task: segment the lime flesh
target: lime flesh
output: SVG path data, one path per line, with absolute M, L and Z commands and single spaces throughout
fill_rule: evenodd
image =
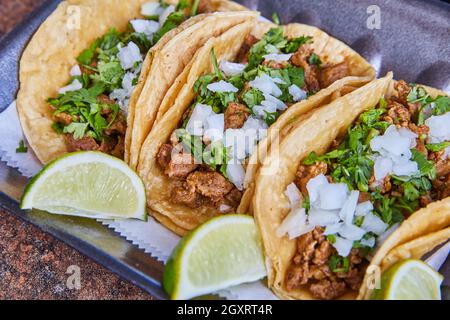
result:
M 163 284 L 166 291 L 173 300 L 188 299 L 210 293 L 236 285 L 255 281 L 265 277 L 266 273 L 261 241 L 252 217 L 241 215 L 228 215 L 213 219 L 196 229 L 182 240 L 172 254 L 165 269 Z
M 441 300 L 441 295 L 440 286 L 443 280 L 443 276 L 438 273 L 425 263 L 420 260 L 405 260 L 396 264 L 390 268 L 382 275 L 381 284 L 381 289 L 375 290 L 372 299 L 383 300 Z
M 55 214 L 68 215 L 107 219 L 118 219 L 133 218 L 146 220 L 146 202 L 144 186 L 141 179 L 121 160 L 99 152 L 76 152 L 62 157 L 49 164 L 34 178 L 30 182 L 25 190 L 21 203 L 21 209 L 39 209 Z

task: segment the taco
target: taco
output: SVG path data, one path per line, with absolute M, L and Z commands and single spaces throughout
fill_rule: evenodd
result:
M 151 88 L 164 97 L 164 88 L 173 82 L 208 36 L 216 36 L 233 26 L 255 16 L 253 12 L 218 13 L 216 18 L 210 18 L 215 14 L 199 14 L 203 10 L 237 10 L 244 8 L 226 1 L 193 1 L 181 1 L 169 0 L 165 2 L 139 0 L 125 1 L 81 0 L 77 1 L 63 1 L 34 35 L 24 52 L 20 64 L 20 88 L 17 99 L 17 106 L 21 123 L 28 141 L 42 163 L 47 163 L 67 152 L 79 150 L 98 150 L 123 158 L 125 137 L 127 128 L 126 111 L 132 121 L 137 109 L 138 117 L 144 109 L 157 109 L 156 105 L 146 106 L 148 101 L 138 101 L 139 96 L 151 89 L 144 87 L 145 80 L 161 70 L 157 68 L 164 66 L 168 72 L 156 82 L 152 81 Z M 166 46 L 173 48 L 173 42 L 180 42 L 179 47 L 186 46 L 183 52 L 172 49 L 172 53 L 166 59 L 171 59 L 170 64 L 160 54 Z M 148 117 L 141 126 L 147 126 L 153 119 Z M 197 16 L 187 20 L 192 14 Z M 198 29 L 203 30 L 199 36 Z M 140 102 L 144 106 L 138 108 Z
M 248 162 L 259 141 L 268 140 L 267 145 L 291 125 L 295 118 L 324 102 L 338 97 L 337 91 L 351 90 L 368 82 L 374 77 L 374 70 L 362 57 L 341 42 L 313 27 L 296 24 L 283 27 L 267 23 L 257 22 L 239 26 L 212 40 L 199 50 L 189 67 L 180 75 L 175 84 L 167 93 L 159 109 L 155 125 L 143 144 L 138 168 L 138 172 L 145 182 L 148 193 L 148 204 L 154 216 L 166 226 L 179 234 L 183 234 L 216 215 L 234 212 L 246 213 L 251 196 L 243 196 L 244 191 L 248 190 L 245 184 L 245 169 L 251 166 Z
M 263 166 L 257 179 L 253 204 L 255 218 L 261 232 L 267 261 L 269 285 L 279 297 L 287 299 L 345 299 L 370 297 L 368 265 L 384 270 L 401 258 L 411 257 L 419 258 L 449 237 L 448 231 L 442 231 L 450 226 L 450 133 L 447 122 L 450 115 L 450 98 L 440 91 L 400 81 L 393 82 L 391 73 L 384 78 L 377 80 L 303 116 L 281 142 L 276 152 L 272 149 Z

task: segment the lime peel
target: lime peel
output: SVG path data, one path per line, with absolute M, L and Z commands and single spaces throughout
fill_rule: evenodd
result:
M 441 295 L 440 286 L 443 280 L 443 276 L 437 272 L 421 260 L 408 259 L 397 263 L 384 272 L 381 279 L 381 289 L 375 290 L 372 295 L 371 299 L 376 300 L 441 300 Z
M 30 181 L 25 190 L 21 203 L 21 209 L 38 209 L 47 211 L 54 214 L 80 216 L 99 219 L 119 219 L 132 218 L 146 220 L 146 198 L 144 184 L 137 174 L 133 171 L 121 160 L 103 153 L 94 151 L 78 152 L 68 154 L 50 163 L 36 176 Z
M 244 283 L 253 282 L 265 277 L 267 273 L 265 267 L 261 241 L 256 226 L 252 217 L 244 215 L 226 215 L 211 220 L 198 228 L 181 240 L 169 259 L 165 269 L 163 282 L 164 288 L 173 300 L 188 299 L 221 290 L 226 288 Z

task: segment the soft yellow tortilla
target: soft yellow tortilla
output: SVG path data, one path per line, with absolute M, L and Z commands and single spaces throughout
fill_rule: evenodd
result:
M 194 97 L 193 86 L 199 75 L 210 73 L 212 69 L 210 61 L 210 53 L 213 47 L 218 58 L 230 60 L 236 57 L 247 35 L 254 26 L 256 19 L 248 19 L 250 20 L 234 27 L 224 33 L 219 37 L 210 39 L 196 54 L 181 76 L 188 77 L 179 95 L 187 99 L 177 99 L 174 105 L 169 109 L 161 120 L 155 124 L 152 130 L 146 139 L 142 148 L 138 170 L 139 175 L 143 178 L 147 192 L 147 200 L 150 211 L 160 222 L 178 234 L 183 235 L 188 231 L 193 229 L 202 223 L 219 214 L 215 208 L 202 207 L 198 209 L 190 209 L 184 206 L 172 204 L 170 200 L 170 194 L 173 187 L 173 182 L 165 176 L 156 161 L 156 156 L 161 145 L 168 141 L 172 133 L 177 127 L 187 107 Z
M 450 238 L 450 228 L 446 228 L 439 231 L 422 236 L 409 242 L 403 244 L 395 248 L 388 253 L 384 258 L 381 264 L 381 269 L 383 271 L 389 268 L 397 262 L 409 259 L 422 259 L 426 254 L 430 252 L 435 248 L 442 244 L 446 243 Z
M 254 216 L 262 236 L 268 267 L 268 284 L 279 297 L 285 299 L 313 299 L 308 290 L 297 290 L 288 292 L 284 285 L 284 277 L 297 248 L 296 240 L 290 240 L 286 237 L 277 237 L 276 231 L 289 211 L 289 202 L 284 193 L 288 185 L 294 181 L 298 166 L 304 158 L 314 151 L 320 154 L 326 152 L 333 141 L 347 130 L 360 113 L 376 105 L 386 92 L 392 78 L 392 73 L 386 77 L 372 82 L 362 88 L 352 92 L 306 115 L 299 125 L 292 129 L 290 133 L 282 140 L 278 148 L 274 147 L 266 158 L 258 176 L 256 180 L 255 193 L 253 201 Z M 353 298 L 357 296 L 349 294 L 346 298 Z
M 221 12 L 194 17 L 196 23 L 186 22 L 187 26 L 182 26 L 177 34 L 171 34 L 172 38 L 165 42 L 163 46 L 159 46 L 148 54 L 152 61 L 146 73 L 145 80 L 138 99 L 129 115 L 129 128 L 127 132 L 126 144 L 125 149 L 128 150 L 126 160 L 132 169 L 136 169 L 139 159 L 139 155 L 143 142 L 151 130 L 159 108 L 167 92 L 191 60 L 198 49 L 203 45 L 212 37 L 216 37 L 232 27 L 245 21 L 256 18 L 257 13 L 250 11 L 238 11 L 234 12 Z M 175 84 L 175 88 L 179 89 L 179 85 Z M 178 92 L 174 90 L 173 94 L 176 95 Z
M 141 5 L 149 0 L 70 0 L 62 2 L 40 27 L 31 40 L 24 52 L 20 64 L 20 88 L 17 98 L 17 107 L 22 127 L 29 143 L 40 161 L 45 164 L 67 152 L 64 136 L 56 133 L 51 127 L 53 123 L 52 111 L 47 102 L 48 98 L 58 95 L 58 90 L 66 85 L 70 78 L 69 71 L 77 63 L 76 58 L 83 50 L 87 48 L 98 38 L 104 35 L 110 28 L 114 27 L 119 30 L 124 30 L 127 26 L 130 19 L 140 16 Z M 79 29 L 77 23 L 77 18 L 79 18 Z
M 351 86 L 355 88 L 360 87 L 375 78 L 375 70 L 367 61 L 356 52 L 342 42 L 330 36 L 321 30 L 315 27 L 301 24 L 290 24 L 284 27 L 284 33 L 287 37 L 292 38 L 298 37 L 303 35 L 308 36 L 312 36 L 314 41 L 311 46 L 316 54 L 320 56 L 325 64 L 335 65 L 346 61 L 349 66 L 349 76 L 337 81 L 325 89 L 292 107 L 282 114 L 275 124 L 269 129 L 267 138 L 259 142 L 257 150 L 249 159 L 249 165 L 246 169 L 246 175 L 244 185 L 246 191 L 243 199 L 249 199 L 253 196 L 254 190 L 254 181 L 260 167 L 270 149 L 271 145 L 282 139 L 288 132 L 297 118 L 306 113 L 337 98 L 336 92 L 346 86 Z M 253 32 L 255 36 L 260 37 L 275 25 L 268 23 L 260 23 L 257 29 Z M 252 211 L 249 201 L 243 201 L 238 209 L 238 213 L 251 213 Z
M 297 249 L 296 240 L 289 240 L 286 236 L 279 238 L 275 232 L 289 212 L 289 202 L 284 193 L 288 185 L 294 181 L 297 169 L 302 160 L 313 151 L 320 155 L 327 151 L 334 140 L 346 132 L 348 127 L 354 122 L 361 113 L 376 106 L 381 97 L 389 97 L 393 92 L 394 83 L 391 72 L 386 77 L 372 82 L 363 87 L 303 116 L 290 131 L 281 142 L 279 148 L 273 148 L 265 160 L 256 181 L 255 195 L 253 201 L 255 219 L 262 235 L 268 268 L 268 284 L 281 299 L 313 299 L 306 287 L 299 290 L 288 291 L 284 284 L 284 278 Z M 418 211 L 412 215 L 384 242 L 371 261 L 371 265 L 377 266 L 384 265 L 388 266 L 394 260 L 388 253 L 400 245 L 423 236 L 443 229 L 450 225 L 450 198 L 431 204 L 427 207 Z M 418 241 L 406 247 L 416 254 L 434 248 L 437 242 L 436 238 L 427 238 L 426 244 Z M 350 293 L 341 298 L 346 299 L 364 298 L 368 295 L 366 286 L 362 285 L 360 293 Z M 438 90 L 430 90 L 429 93 L 434 97 L 443 93 Z M 399 251 L 404 253 L 406 249 L 393 251 L 392 256 L 399 257 Z M 363 283 L 368 283 L 369 275 L 367 275 Z
M 159 108 L 156 121 L 142 148 L 138 171 L 146 183 L 149 191 L 148 200 L 150 209 L 170 218 L 171 222 L 184 230 L 191 230 L 212 217 L 220 214 L 217 209 L 204 207 L 194 210 L 181 206 L 170 204 L 170 193 L 175 184 L 173 180 L 167 178 L 156 164 L 155 159 L 157 152 L 162 144 L 167 142 L 171 133 L 176 129 L 185 111 L 191 104 L 195 94 L 191 91 L 181 89 L 192 88 L 199 77 L 206 72 L 202 69 L 193 68 L 188 71 L 183 72 L 168 91 Z M 297 118 L 315 108 L 339 97 L 342 89 L 347 88 L 347 92 L 363 85 L 373 79 L 375 75 L 374 69 L 360 56 L 341 42 L 329 36 L 317 28 L 304 25 L 294 24 L 285 27 L 286 36 L 293 38 L 305 35 L 314 36 L 314 50 L 323 57 L 324 62 L 333 64 L 348 61 L 351 75 L 336 82 L 328 88 L 321 91 L 307 100 L 290 107 L 273 126 L 269 131 L 269 139 L 263 140 L 259 159 L 263 159 L 270 144 L 287 133 Z M 247 188 L 236 212 L 246 214 L 251 213 L 251 200 L 253 196 L 253 180 L 256 175 L 259 165 L 258 158 L 255 154 L 250 160 L 248 167 L 248 178 Z M 275 27 L 273 23 L 258 22 L 250 33 L 259 39 L 271 28 Z M 205 64 L 210 64 L 209 55 L 205 52 L 203 56 L 199 56 L 195 59 L 203 59 Z
M 140 18 L 141 4 L 159 0 L 68 0 L 62 2 L 40 27 L 31 40 L 23 54 L 20 63 L 20 88 L 17 98 L 17 107 L 21 124 L 28 142 L 40 161 L 45 164 L 68 152 L 64 137 L 54 132 L 52 128 L 53 120 L 52 110 L 47 103 L 47 99 L 58 95 L 58 90 L 66 85 L 70 78 L 69 70 L 77 63 L 76 59 L 83 50 L 87 48 L 98 38 L 102 36 L 110 29 L 125 30 L 129 21 L 134 18 Z M 151 53 L 144 62 L 142 72 L 137 86 L 130 100 L 130 117 L 134 120 L 134 109 L 147 77 L 153 61 Z M 211 0 L 211 8 L 221 11 L 236 10 L 243 10 L 243 7 L 226 0 Z M 160 50 L 168 42 L 184 29 L 177 27 L 160 40 L 153 50 Z M 194 17 L 191 22 L 187 22 L 184 26 L 186 28 L 203 19 L 203 15 L 199 17 Z M 176 5 L 179 0 L 166 0 L 167 3 Z
M 369 265 L 376 266 L 380 266 L 382 271 L 386 270 L 390 266 L 399 260 L 403 251 L 404 254 L 406 250 L 413 250 L 410 252 L 422 252 L 422 255 L 426 253 L 434 248 L 435 238 L 429 238 L 424 244 L 423 240 L 418 240 L 411 245 L 405 244 L 417 238 L 423 237 L 441 230 L 450 227 L 450 197 L 443 200 L 432 203 L 426 207 L 416 212 L 403 222 L 399 228 L 393 232 L 383 244 L 372 259 Z M 360 299 L 370 297 L 372 290 L 363 285 L 359 294 Z M 371 275 L 366 274 L 363 284 L 368 282 Z M 448 236 L 448 231 L 443 233 Z

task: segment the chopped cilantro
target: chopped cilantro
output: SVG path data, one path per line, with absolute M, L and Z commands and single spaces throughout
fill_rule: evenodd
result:
M 16 149 L 16 153 L 27 153 L 28 151 L 28 149 L 25 144 L 24 140 L 21 140 L 19 143 L 18 149 L 17 147 Z
M 322 64 L 322 62 L 318 55 L 314 53 L 310 56 L 309 60 L 309 64 L 311 65 L 315 65 L 319 67 L 320 68 Z
M 197 15 L 199 6 L 200 0 L 194 0 L 193 4 L 192 5 L 191 12 L 191 16 L 193 16 Z
M 275 11 L 272 15 L 272 20 L 275 24 L 279 25 L 281 24 L 280 19 L 277 13 Z
M 344 273 L 348 271 L 349 267 L 349 260 L 346 256 L 345 258 L 337 255 L 332 255 L 329 260 L 329 264 L 330 270 L 334 273 Z
M 433 144 L 427 144 L 426 146 L 427 150 L 431 151 L 432 152 L 439 152 L 449 147 L 450 147 L 450 141 L 445 141 L 445 142 Z

